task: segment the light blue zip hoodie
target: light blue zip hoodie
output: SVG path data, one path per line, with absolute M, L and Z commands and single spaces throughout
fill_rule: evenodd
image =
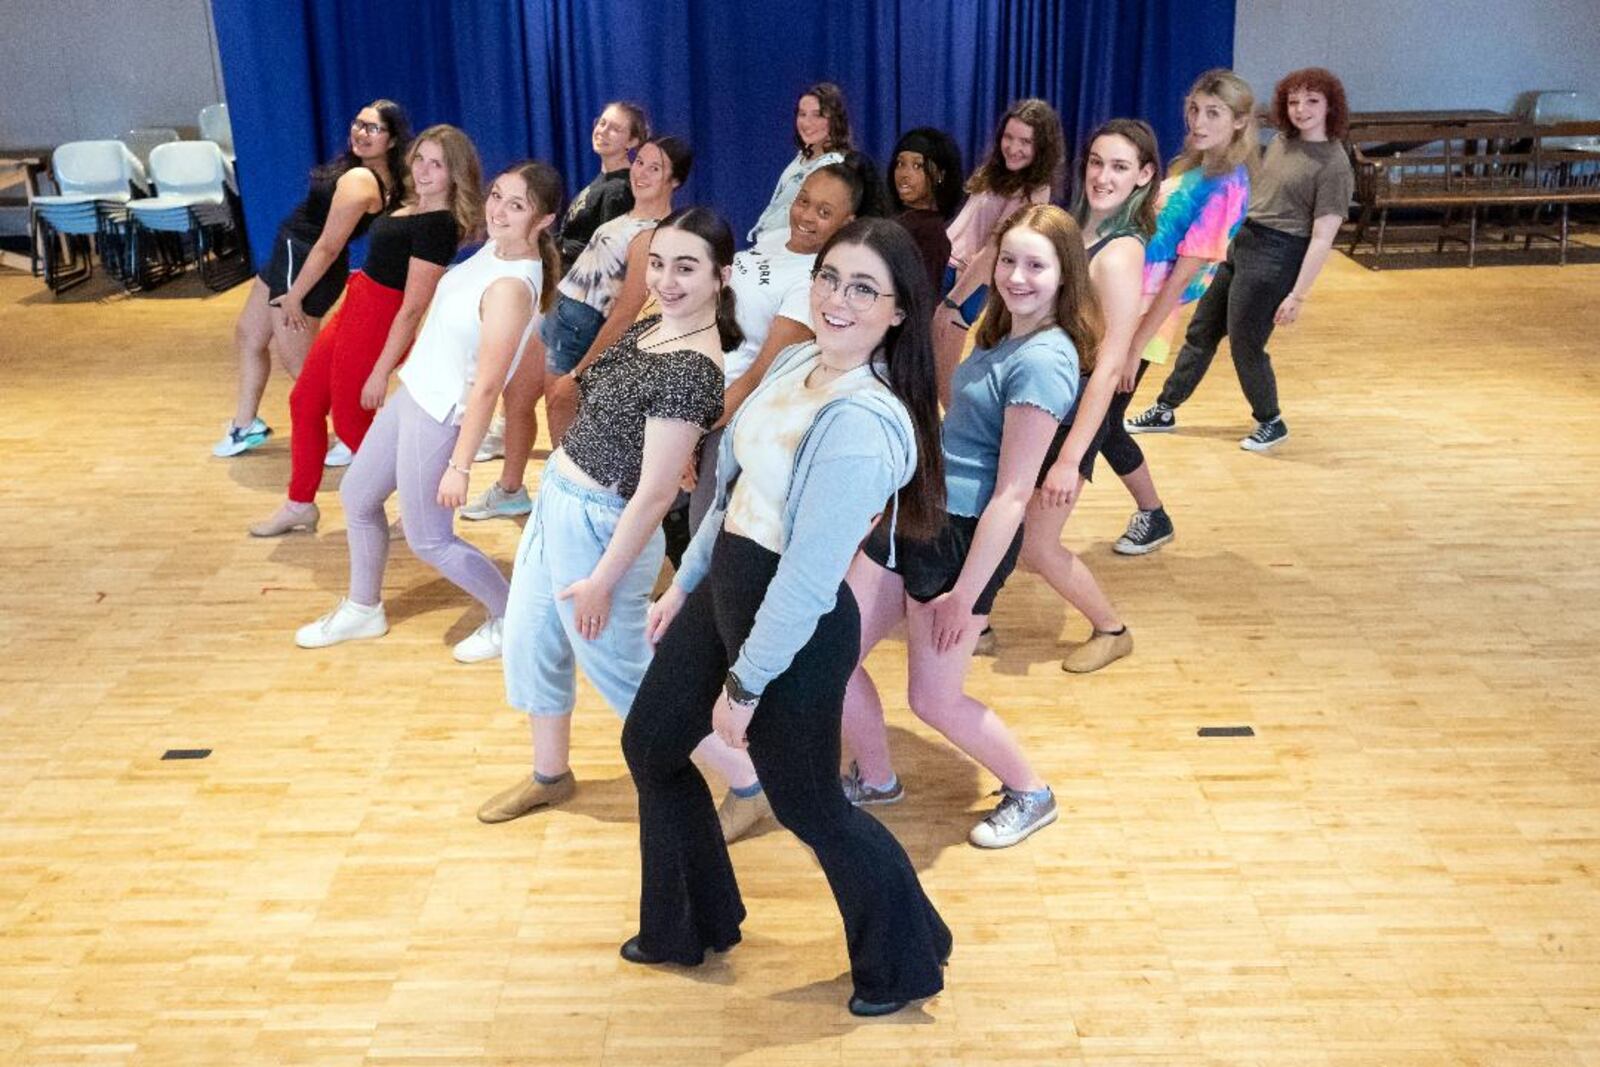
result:
M 799 443 L 783 510 L 784 545 L 780 561 L 732 670 L 750 692 L 760 695 L 772 679 L 783 673 L 814 633 L 818 620 L 835 606 L 839 587 L 858 548 L 891 497 L 890 532 L 891 552 L 898 515 L 898 491 L 910 482 L 917 464 L 915 433 L 908 411 L 894 395 L 876 389 L 853 392 L 824 404 Z M 710 569 L 713 546 L 723 524 L 731 487 L 740 470 L 733 446 L 739 422 L 754 406 L 751 402 L 781 379 L 785 371 L 818 354 L 816 343 L 803 343 L 780 352 L 765 377 L 728 426 L 720 441 L 715 499 L 683 557 L 675 582 L 685 594 L 695 589 Z

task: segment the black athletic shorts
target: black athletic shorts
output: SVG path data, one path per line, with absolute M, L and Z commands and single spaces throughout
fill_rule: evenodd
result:
M 978 521 L 975 517 L 947 515 L 944 525 L 934 537 L 926 541 L 897 536 L 895 566 L 888 565 L 889 541 L 887 523 L 880 521 L 869 536 L 863 548 L 869 559 L 901 576 L 907 594 L 919 602 L 926 603 L 951 590 L 958 579 L 969 552 Z M 981 592 L 972 609 L 974 615 L 985 616 L 991 612 L 995 598 L 1016 565 L 1022 548 L 1023 532 L 1020 526 L 1002 559 Z
M 313 245 L 280 229 L 274 240 L 271 261 L 258 275 L 268 287 L 270 299 L 275 300 L 287 293 L 301 269 Z M 342 250 L 336 260 L 306 295 L 301 305 L 306 317 L 323 318 L 338 299 L 344 288 L 349 274 L 348 250 Z

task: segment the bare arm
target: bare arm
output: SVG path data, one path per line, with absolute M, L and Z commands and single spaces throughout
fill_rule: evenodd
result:
M 1006 407 L 995 490 L 980 517 L 967 558 L 953 589 L 935 599 L 934 627 L 935 648 L 941 653 L 959 643 L 963 632 L 972 627 L 972 608 L 983 588 L 1000 563 L 1023 520 L 1042 461 L 1059 423 L 1051 413 L 1026 403 Z
M 723 414 L 712 429 L 724 428 L 745 400 L 762 380 L 778 352 L 793 345 L 812 340 L 815 336 L 812 328 L 780 314 L 775 318 L 768 334 L 752 365 L 725 390 Z
M 991 283 L 997 250 L 992 240 L 986 243 L 961 269 L 954 285 L 946 298 L 949 302 L 959 305 L 965 302 L 977 289 Z
M 1078 469 L 1127 371 L 1137 362 L 1129 359 L 1130 342 L 1140 320 L 1139 310 L 1143 252 L 1141 243 L 1130 238 L 1114 241 L 1102 250 L 1091 265 L 1091 283 L 1102 308 L 1105 330 L 1091 377 L 1085 387 L 1061 454 L 1047 477 L 1069 482 L 1075 489 Z
M 1327 260 L 1344 219 L 1342 215 L 1331 214 L 1317 217 L 1313 223 L 1312 235 L 1293 289 L 1280 306 L 1275 315 L 1274 322 L 1284 326 L 1297 320 L 1300 309 Z
M 516 278 L 501 278 L 489 286 L 482 299 L 480 309 L 482 324 L 477 354 L 477 375 L 469 392 L 456 443 L 438 489 L 438 501 L 444 507 L 458 507 L 465 503 L 469 479 L 463 471 L 469 470 L 494 414 L 496 403 L 506 384 L 507 373 L 523 335 L 533 315 L 533 294 L 526 284 Z
M 648 296 L 645 280 L 650 242 L 653 231 L 647 230 L 633 238 L 629 246 L 623 283 L 612 305 L 610 312 L 587 352 L 570 374 L 575 378 L 589 366 L 634 323 Z
M 324 226 L 289 290 L 278 302 L 289 321 L 304 325 L 301 307 L 304 298 L 323 277 L 345 248 L 354 230 L 364 215 L 379 210 L 382 206 L 381 190 L 375 176 L 366 167 L 356 167 L 339 177 Z
M 428 261 L 413 257 L 409 259 L 402 304 L 391 325 L 383 348 L 362 392 L 362 404 L 370 410 L 379 407 L 387 391 L 388 377 L 407 353 L 446 268 Z
M 1196 257 L 1180 256 L 1158 292 L 1144 312 L 1131 342 L 1129 354 L 1130 359 L 1139 358 L 1169 316 L 1180 304 L 1183 293 L 1193 278 L 1209 260 Z
M 560 591 L 558 599 L 573 599 L 577 629 L 589 641 L 598 638 L 608 622 L 613 589 L 638 557 L 657 530 L 678 493 L 678 477 L 703 432 L 699 425 L 681 420 L 651 417 L 647 419 L 639 485 L 623 509 L 615 530 L 592 574 Z

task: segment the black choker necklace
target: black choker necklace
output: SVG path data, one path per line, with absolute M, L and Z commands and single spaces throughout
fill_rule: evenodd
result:
M 661 326 L 660 322 L 653 326 L 647 335 L 641 339 L 650 343 L 664 346 L 672 343 L 707 331 L 716 327 L 717 323 L 713 322 L 703 327 L 660 341 L 649 338 L 649 334 L 653 334 L 660 330 Z

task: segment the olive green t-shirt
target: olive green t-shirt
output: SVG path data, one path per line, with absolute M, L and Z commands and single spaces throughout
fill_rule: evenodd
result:
M 1279 134 L 1268 146 L 1256 174 L 1252 176 L 1251 197 L 1247 217 L 1252 222 L 1294 235 L 1310 237 L 1314 219 L 1326 215 L 1345 216 L 1354 192 L 1354 176 L 1344 144 L 1337 141 L 1309 142 Z

